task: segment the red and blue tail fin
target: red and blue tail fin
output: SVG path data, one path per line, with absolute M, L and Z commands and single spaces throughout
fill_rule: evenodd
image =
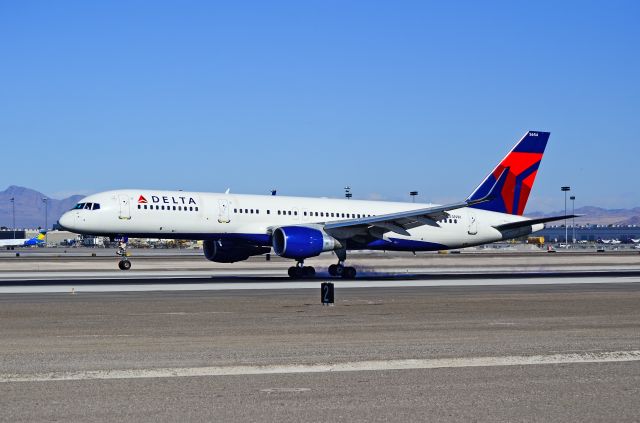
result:
M 467 200 L 472 201 L 486 197 L 506 169 L 508 173 L 499 193 L 489 201 L 471 206 L 474 208 L 516 215 L 523 215 L 533 185 L 550 135 L 549 132 L 528 131 L 525 135 L 498 165 L 475 190 Z

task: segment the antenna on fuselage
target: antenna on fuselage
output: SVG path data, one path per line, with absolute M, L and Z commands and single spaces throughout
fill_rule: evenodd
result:
M 227 188 L 225 192 L 225 194 L 229 194 L 230 192 L 230 188 Z

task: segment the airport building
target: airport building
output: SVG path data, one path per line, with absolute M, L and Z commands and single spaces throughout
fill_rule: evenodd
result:
M 599 240 L 618 240 L 624 242 L 628 242 L 632 239 L 640 239 L 640 226 L 636 225 L 629 226 L 615 225 L 604 226 L 596 225 L 591 225 L 587 226 L 575 226 L 575 237 L 576 241 L 581 241 L 596 242 Z M 548 226 L 541 231 L 536 233 L 535 235 L 544 237 L 547 242 L 567 242 L 565 238 L 566 231 L 564 225 L 555 225 L 553 226 Z M 573 227 L 568 227 L 568 239 L 570 243 L 574 233 Z

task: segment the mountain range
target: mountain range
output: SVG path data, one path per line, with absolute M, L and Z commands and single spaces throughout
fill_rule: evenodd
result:
M 640 225 L 640 207 L 628 209 L 608 209 L 591 206 L 586 206 L 575 209 L 575 215 L 582 215 L 582 217 L 575 219 L 576 225 L 585 225 L 589 224 L 594 225 Z M 529 217 L 542 217 L 564 215 L 564 210 L 547 213 L 537 212 L 525 214 Z M 562 224 L 562 222 L 550 223 L 552 224 Z M 571 214 L 570 208 L 566 214 Z
M 11 198 L 15 198 L 15 223 L 17 228 L 32 228 L 45 227 L 45 206 L 43 199 L 47 200 L 46 208 L 47 214 L 47 223 L 49 228 L 58 221 L 59 217 L 66 211 L 72 208 L 83 196 L 81 195 L 75 195 L 62 199 L 57 199 L 51 198 L 40 192 L 28 188 L 16 186 L 10 186 L 5 190 L 0 192 L 0 226 L 11 228 L 13 224 L 13 211 Z
M 15 219 L 17 228 L 36 228 L 45 226 L 45 206 L 43 199 L 47 198 L 47 223 L 50 228 L 64 212 L 72 208 L 84 196 L 80 195 L 73 195 L 63 199 L 55 199 L 35 190 L 17 186 L 10 186 L 5 190 L 0 192 L 0 226 L 12 228 L 12 205 L 10 199 L 15 197 Z M 591 206 L 575 209 L 576 214 L 585 215 L 583 217 L 576 219 L 576 224 L 618 225 L 640 225 L 640 207 L 629 209 L 607 209 Z M 559 215 L 564 215 L 564 210 L 550 213 L 539 212 L 527 213 L 528 217 L 541 217 Z

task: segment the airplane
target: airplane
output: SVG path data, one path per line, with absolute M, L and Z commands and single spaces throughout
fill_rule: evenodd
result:
M 315 276 L 315 268 L 303 265 L 306 259 L 331 251 L 336 254 L 338 262 L 328 267 L 331 277 L 356 278 L 356 269 L 345 265 L 348 250 L 431 251 L 457 249 L 521 237 L 543 229 L 546 222 L 568 219 L 575 215 L 529 219 L 523 215 L 550 133 L 529 130 L 466 200 L 444 205 L 338 199 L 293 197 L 274 195 L 242 195 L 229 193 L 212 193 L 134 189 L 123 189 L 98 193 L 86 197 L 59 219 L 59 225 L 71 232 L 122 239 L 117 254 L 121 256 L 119 268 L 126 271 L 132 267 L 126 252 L 127 237 L 202 240 L 205 259 L 221 263 L 231 263 L 246 260 L 250 257 L 273 252 L 279 256 L 297 261 L 296 265 L 289 268 L 288 273 L 291 278 L 310 278 Z
M 21 247 L 38 245 L 44 243 L 46 231 L 42 230 L 35 237 L 27 239 L 27 238 L 18 239 L 14 239 L 0 240 L 0 248 L 5 247 L 10 251 L 16 247 Z

